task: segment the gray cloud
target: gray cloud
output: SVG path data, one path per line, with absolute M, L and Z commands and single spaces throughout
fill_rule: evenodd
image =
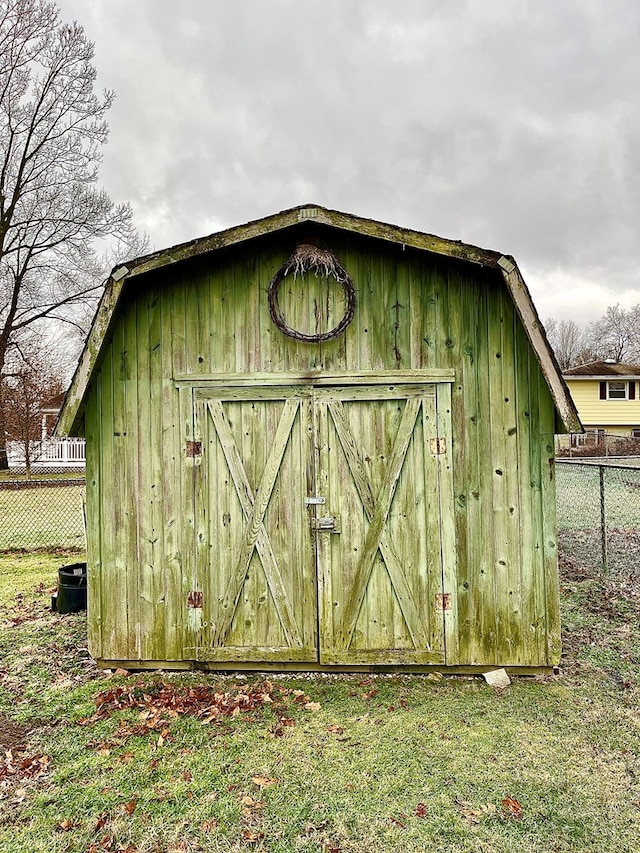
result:
M 635 0 L 537 0 L 469 0 L 465 2 L 360 2 L 353 0 L 248 0 L 222 2 L 151 0 L 62 0 L 63 16 L 77 18 L 95 41 L 100 83 L 118 91 L 102 176 L 113 198 L 132 201 L 139 222 L 158 248 L 306 201 L 310 201 L 511 252 L 523 266 L 541 313 L 595 319 L 613 301 L 640 302 L 637 248 L 640 216 L 640 50 L 640 7 Z

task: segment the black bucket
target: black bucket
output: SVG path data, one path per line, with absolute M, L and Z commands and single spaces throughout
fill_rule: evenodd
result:
M 52 597 L 52 610 L 65 614 L 77 612 L 87 609 L 87 563 L 77 563 L 61 567 L 58 571 L 58 587 L 57 594 Z

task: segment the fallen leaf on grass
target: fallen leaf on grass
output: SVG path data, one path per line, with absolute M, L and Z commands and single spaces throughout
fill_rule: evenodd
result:
M 164 728 L 161 733 L 158 739 L 157 744 L 158 749 L 163 746 L 165 742 L 172 739 L 169 728 Z
M 189 770 L 185 770 L 182 774 L 182 778 L 184 781 L 191 782 L 193 779 L 193 775 Z
M 10 749 L 5 751 L 4 755 L 4 759 L 0 759 L 0 779 L 8 777 L 39 779 L 47 773 L 50 760 L 49 755 L 39 755 L 29 756 L 25 755 L 23 750 L 19 749 Z
M 251 796 L 247 795 L 242 797 L 242 804 L 247 807 L 253 809 L 263 809 L 266 804 L 262 801 L 258 801 L 254 800 Z
M 167 800 L 171 798 L 171 793 L 167 789 L 157 786 L 154 790 L 154 795 L 153 799 L 157 802 L 162 802 Z
M 242 839 L 250 843 L 256 843 L 264 838 L 264 832 L 254 832 L 248 829 L 245 829 L 242 835 Z
M 127 764 L 131 763 L 134 757 L 134 753 L 129 751 L 119 756 L 118 760 L 120 763 Z
M 390 818 L 391 823 L 396 826 L 400 828 L 404 829 L 406 828 L 405 824 L 401 822 L 401 820 L 392 816 Z
M 415 810 L 415 816 L 419 818 L 426 818 L 428 811 L 426 805 L 423 803 L 418 803 Z
M 471 824 L 479 824 L 481 818 L 487 815 L 496 813 L 496 807 L 490 803 L 485 804 L 475 808 L 471 803 L 463 800 L 456 796 L 455 802 L 464 818 Z
M 327 726 L 327 731 L 331 733 L 340 734 L 340 735 L 344 733 L 344 728 L 340 726 L 336 725 L 331 725 Z
M 270 778 L 258 775 L 252 777 L 252 782 L 256 785 L 261 788 L 266 788 L 276 784 L 278 780 L 274 778 Z
M 136 798 L 132 798 L 124 807 L 125 812 L 129 816 L 133 814 L 137 806 L 137 802 Z
M 210 832 L 218 827 L 219 823 L 217 819 L 214 818 L 204 822 L 200 826 L 202 831 L 206 833 Z
M 305 710 L 315 711 L 320 709 L 321 707 L 320 703 L 316 702 L 307 702 L 304 706 Z
M 100 815 L 99 815 L 94 826 L 94 832 L 96 832 L 103 828 L 107 822 L 109 818 L 107 813 L 104 812 Z
M 501 800 L 501 804 L 506 816 L 516 820 L 521 818 L 522 811 L 522 807 L 516 798 L 507 797 Z
M 56 823 L 56 829 L 60 831 L 69 831 L 74 828 L 78 827 L 80 824 L 67 818 L 66 818 Z

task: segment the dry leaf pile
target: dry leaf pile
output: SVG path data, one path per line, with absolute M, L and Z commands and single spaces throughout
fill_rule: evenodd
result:
M 101 691 L 95 697 L 96 713 L 77 721 L 79 725 L 88 726 L 119 711 L 139 710 L 138 722 L 132 723 L 122 718 L 115 733 L 108 740 L 88 744 L 107 753 L 114 747 L 121 746 L 128 737 L 156 735 L 158 748 L 171 738 L 170 724 L 172 720 L 184 716 L 194 717 L 204 725 L 221 723 L 244 714 L 250 719 L 252 714 L 269 707 L 277 717 L 270 730 L 272 736 L 282 736 L 287 728 L 295 726 L 295 720 L 289 715 L 292 704 L 310 712 L 320 710 L 320 703 L 311 701 L 304 691 L 288 689 L 282 686 L 275 688 L 270 681 L 254 685 L 234 685 L 224 691 L 205 684 L 188 687 L 161 682 L 146 685 L 138 682 L 121 685 Z

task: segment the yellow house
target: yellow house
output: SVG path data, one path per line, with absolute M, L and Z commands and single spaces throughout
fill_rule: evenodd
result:
M 607 434 L 629 437 L 640 438 L 640 366 L 617 362 L 610 360 L 592 362 L 567 370 L 563 374 L 587 435 L 600 436 Z

